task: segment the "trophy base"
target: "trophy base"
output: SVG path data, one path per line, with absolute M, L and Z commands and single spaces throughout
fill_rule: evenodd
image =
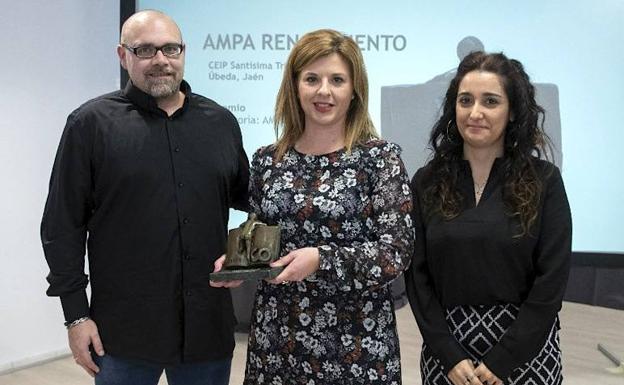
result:
M 272 279 L 278 276 L 284 269 L 284 267 L 276 267 L 272 268 L 259 268 L 247 269 L 225 270 L 210 274 L 210 280 L 215 282 L 241 280 L 246 281 L 251 280 Z

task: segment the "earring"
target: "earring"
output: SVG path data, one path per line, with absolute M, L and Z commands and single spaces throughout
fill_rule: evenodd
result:
M 351 100 L 354 100 L 355 96 L 356 95 L 352 94 Z
M 453 119 L 450 119 L 447 124 L 446 129 L 446 136 L 449 143 L 453 143 L 454 145 L 455 141 L 452 138 L 450 134 L 450 127 L 453 122 Z

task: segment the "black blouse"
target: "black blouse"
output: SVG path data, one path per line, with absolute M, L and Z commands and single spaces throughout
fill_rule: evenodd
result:
M 518 317 L 496 346 L 491 349 L 484 358 L 485 365 L 500 378 L 504 378 L 514 369 L 532 358 L 542 346 L 560 308 L 568 277 L 571 251 L 571 216 L 567 198 L 559 170 L 550 163 L 535 159 L 537 169 L 543 184 L 538 210 L 538 216 L 528 235 L 516 237 L 521 231 L 518 220 L 506 215 L 502 198 L 503 180 L 502 159 L 497 159 L 492 168 L 489 179 L 479 202 L 476 206 L 471 171 L 467 161 L 462 161 L 458 187 L 463 198 L 461 214 L 450 220 L 445 220 L 438 215 L 427 216 L 423 211 L 423 195 L 431 171 L 429 167 L 420 168 L 411 182 L 414 202 L 413 220 L 416 231 L 415 253 L 412 264 L 406 275 L 408 297 L 424 340 L 448 371 L 460 361 L 470 357 L 451 334 L 445 320 L 444 309 L 462 305 L 489 305 L 512 303 L 520 306 Z

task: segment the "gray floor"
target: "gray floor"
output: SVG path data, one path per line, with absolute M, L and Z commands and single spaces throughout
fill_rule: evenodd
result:
M 620 358 L 624 358 L 624 311 L 565 302 L 560 316 L 562 325 L 561 337 L 564 365 L 564 385 L 575 385 L 597 384 L 604 385 L 624 385 L 624 374 L 617 375 L 608 372 L 605 368 L 614 366 L 596 349 L 597 343 L 602 343 Z M 69 357 L 0 376 L 0 385 L 89 385 L 93 382 L 82 370 L 74 364 L 72 358 Z M 403 384 L 420 384 L 420 376 L 418 366 L 421 338 L 409 308 L 405 307 L 397 312 L 399 332 L 401 340 Z M 236 334 L 237 341 L 232 370 L 231 385 L 240 385 L 243 381 L 246 345 L 246 335 Z M 160 384 L 167 384 L 163 377 Z

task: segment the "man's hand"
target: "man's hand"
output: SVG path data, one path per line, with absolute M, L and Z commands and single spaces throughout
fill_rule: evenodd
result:
M 103 356 L 105 353 L 99 336 L 97 327 L 94 321 L 90 319 L 72 327 L 68 331 L 68 335 L 69 345 L 76 363 L 82 367 L 89 375 L 93 377 L 99 372 L 99 368 L 92 359 L 89 347 L 91 345 L 98 356 Z
M 502 380 L 497 377 L 494 373 L 490 371 L 484 363 L 481 363 L 475 370 L 475 375 L 480 379 L 483 384 L 492 385 L 503 385 Z
M 235 280 L 233 281 L 209 281 L 210 286 L 214 287 L 218 287 L 231 288 L 239 287 L 243 282 L 242 280 Z M 226 255 L 224 254 L 214 262 L 214 272 L 218 272 L 222 269 L 224 261 L 225 261 Z
M 267 282 L 275 284 L 283 283 L 293 281 L 301 281 L 318 270 L 320 262 L 319 250 L 315 247 L 307 247 L 305 248 L 297 249 L 292 251 L 275 262 L 271 263 L 271 267 L 285 266 L 285 269 L 274 279 Z
M 448 375 L 449 380 L 455 385 L 484 385 L 479 378 L 475 373 L 475 369 L 473 364 L 471 360 L 465 359 L 456 364 L 449 372 Z

